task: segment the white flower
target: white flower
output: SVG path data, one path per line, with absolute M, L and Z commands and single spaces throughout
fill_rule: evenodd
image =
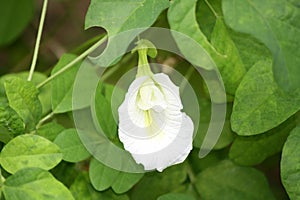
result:
M 186 114 L 181 111 L 183 107 L 181 101 L 179 93 L 179 89 L 170 79 L 167 75 L 160 73 L 158 74 L 151 74 L 143 76 L 138 76 L 132 83 L 129 88 L 124 101 L 119 108 L 119 137 L 127 151 L 129 151 L 137 163 L 143 165 L 146 170 L 152 170 L 156 169 L 160 171 L 164 170 L 166 167 L 180 163 L 185 160 L 192 148 L 193 131 L 194 127 L 191 119 Z

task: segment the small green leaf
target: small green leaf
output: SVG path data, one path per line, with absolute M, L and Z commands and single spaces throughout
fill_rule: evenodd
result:
M 79 162 L 86 159 L 90 156 L 90 154 L 83 145 L 80 139 L 76 130 L 77 129 L 67 129 L 60 133 L 56 138 L 54 142 L 54 143 L 60 147 L 61 151 L 63 154 L 63 160 L 70 162 Z
M 79 62 L 72 67 L 53 80 L 52 80 L 51 84 L 52 90 L 52 108 L 54 113 L 62 113 L 66 112 L 71 111 L 73 110 L 72 105 L 72 96 L 74 81 L 78 70 L 80 66 Z M 71 54 L 64 54 L 60 59 L 58 63 L 55 66 L 51 74 L 53 74 L 61 69 L 67 64 L 73 60 L 78 56 Z
M 55 122 L 50 122 L 43 125 L 36 130 L 36 134 L 41 136 L 53 142 L 58 135 L 60 133 L 64 130 L 64 127 L 59 124 Z
M 286 0 L 264 0 L 266 1 L 254 0 L 243 1 L 237 0 L 225 0 L 222 4 L 225 21 L 234 30 L 252 35 L 261 41 L 271 50 L 274 61 L 274 76 L 279 85 L 287 91 L 291 92 L 299 88 L 300 84 L 299 73 L 300 75 L 300 53 L 299 49 L 300 43 L 300 27 L 299 23 L 300 17 L 300 9 Z
M 140 181 L 144 174 L 140 173 L 130 173 L 120 172 L 117 178 L 113 184 L 112 183 L 112 188 L 117 194 L 121 194 L 126 192 L 132 188 L 136 183 Z
M 225 160 L 216 165 L 206 169 L 202 172 L 197 175 L 197 180 L 195 185 L 202 199 L 219 199 L 221 194 L 223 200 L 241 199 L 246 200 L 263 200 L 275 199 L 269 187 L 268 182 L 266 178 L 262 173 L 257 170 L 253 168 L 247 167 L 243 167 L 235 165 L 229 160 Z
M 1 131 L 0 137 L 0 141 L 6 143 L 10 140 L 17 135 L 24 133 L 25 129 L 25 125 L 23 121 L 18 114 L 5 103 L 6 104 L 1 105 L 0 108 L 0 133 Z
M 113 86 L 102 84 L 104 83 L 99 82 L 99 83 L 96 90 L 95 97 L 94 109 L 93 109 L 95 116 L 97 124 L 98 122 L 99 127 L 104 134 L 112 141 L 115 141 L 117 138 L 117 125 L 114 118 L 112 113 L 111 102 L 111 95 L 114 88 Z
M 43 114 L 47 114 L 51 109 L 51 87 L 49 83 L 48 85 L 46 85 L 40 89 L 39 88 L 39 92 L 38 96 L 42 106 Z M 29 74 L 29 72 L 25 71 L 26 72 L 22 72 L 14 74 L 7 74 L 1 77 L 0 80 L 0 95 L 1 93 L 5 94 L 4 84 L 5 80 L 10 78 L 11 77 L 18 77 L 24 80 L 26 82 Z M 46 75 L 39 72 L 34 72 L 33 75 L 32 80 L 31 82 L 35 85 L 37 85 L 47 79 L 47 77 Z
M 25 122 L 27 130 L 31 130 L 35 129 L 35 126 L 41 117 L 42 113 L 42 107 L 40 102 L 38 98 L 38 91 L 34 85 L 30 82 L 20 79 L 22 78 L 15 77 L 11 77 L 6 79 L 4 84 L 7 97 L 9 102 L 9 106 L 15 110 L 23 120 Z
M 76 200 L 99 200 L 97 199 L 106 200 L 129 200 L 129 198 L 125 195 L 118 195 L 114 194 L 111 190 L 108 190 L 103 192 L 99 192 L 94 189 L 90 183 L 88 174 L 85 172 L 84 172 L 80 174 L 79 175 L 76 179 L 72 185 L 70 189 L 72 193 Z
M 60 151 L 59 147 L 48 140 L 40 136 L 25 134 L 27 135 L 22 135 L 15 138 L 8 143 L 2 150 L 0 156 L 0 163 L 5 170 L 11 173 L 14 173 L 19 170 L 24 168 L 31 167 L 38 167 L 47 170 L 51 169 L 57 165 L 61 161 L 62 157 L 62 153 Z
M 194 200 L 196 199 L 192 196 L 188 194 L 174 193 L 169 193 L 164 195 L 163 195 L 158 198 L 157 200 Z
M 107 189 L 110 187 L 118 194 L 124 193 L 131 189 L 143 176 L 143 174 L 139 173 L 135 174 L 133 173 L 129 173 L 118 171 L 107 166 L 106 166 L 100 162 L 95 159 L 92 159 L 90 165 L 90 179 L 92 184 L 98 191 L 102 191 Z
M 299 183 L 300 175 L 300 144 L 299 146 L 300 138 L 300 125 L 293 130 L 292 131 L 285 144 L 283 149 L 281 163 L 281 178 L 284 186 L 291 200 L 292 199 L 298 199 L 300 195 L 300 181 Z
M 47 114 L 51 109 L 51 86 L 52 85 L 48 84 L 39 89 L 39 94 L 38 96 L 42 106 L 43 114 Z M 47 77 L 46 75 L 39 72 L 34 72 L 32 78 L 32 84 L 33 82 L 36 86 L 37 85 L 47 79 Z M 15 75 L 25 80 L 27 80 L 29 73 L 30 72 L 22 72 Z
M 300 93 L 300 90 L 294 92 L 294 94 L 285 92 L 279 89 L 274 80 L 273 75 L 271 62 L 267 60 L 265 61 L 260 61 L 253 66 L 248 72 L 240 84 L 236 92 L 236 94 L 231 120 L 232 129 L 239 135 L 244 136 L 249 136 L 263 133 L 277 126 L 294 114 L 300 109 L 300 99 L 295 94 Z
M 42 169 L 36 168 L 26 168 L 28 169 L 23 169 L 17 172 L 13 175 L 7 178 L 3 186 L 3 192 L 6 200 L 51 200 L 55 199 L 72 200 L 74 199 L 71 193 L 63 184 L 58 181 L 48 172 Z
M 116 34 L 120 32 L 132 29 L 150 27 L 154 22 L 160 13 L 169 6 L 169 0 L 140 0 L 120 1 L 108 0 L 104 2 L 102 1 L 92 0 L 86 15 L 85 23 L 85 27 L 89 28 L 93 26 L 101 26 L 107 30 L 109 36 Z
M 280 152 L 291 130 L 295 127 L 295 122 L 293 117 L 279 126 L 271 130 L 266 133 L 258 135 L 245 137 L 246 136 L 239 136 L 236 138 L 231 146 L 229 153 L 229 157 L 236 163 L 242 165 L 256 165 L 264 161 L 268 157 Z
M 34 14 L 34 1 L 30 0 L 13 0 L 7 1 L 1 0 L 0 3 L 0 11 L 1 15 L 0 22 L 0 46 L 5 45 L 6 45 L 12 42 L 19 36 L 29 23 L 31 20 Z
M 103 164 L 97 160 L 96 159 L 92 159 L 90 163 L 90 167 L 89 172 L 90 179 L 92 184 L 96 190 L 101 191 L 108 189 L 115 181 L 117 178 L 120 172 L 114 169 L 108 167 Z

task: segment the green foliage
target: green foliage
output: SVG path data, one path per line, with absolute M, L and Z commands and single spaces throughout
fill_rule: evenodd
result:
M 114 0 L 110 0 L 105 2 L 94 0 L 92 0 L 86 15 L 85 23 L 85 27 L 89 28 L 93 26 L 99 26 L 104 27 L 107 31 L 109 35 L 113 35 L 120 32 L 136 28 L 142 28 L 151 26 L 154 22 L 160 13 L 169 6 L 169 0 L 141 0 L 119 1 L 117 4 Z
M 260 163 L 269 157 L 281 151 L 286 140 L 291 130 L 295 127 L 295 123 L 294 118 L 288 120 L 279 126 L 271 130 L 264 134 L 246 137 L 238 136 L 234 141 L 230 148 L 229 157 L 235 162 L 241 165 L 256 165 Z
M 6 45 L 12 42 L 19 36 L 29 23 L 31 20 L 33 16 L 34 12 L 34 2 L 31 0 L 12 0 L 8 1 L 2 0 L 0 2 L 0 11 L 1 15 L 0 22 L 0 46 Z
M 8 102 L 1 102 L 0 111 L 0 129 L 1 133 L 0 137 L 0 141 L 6 143 L 14 137 L 15 136 L 24 133 L 25 129 L 25 125 L 23 121 L 19 115 L 11 108 L 9 106 L 7 103 Z
M 300 174 L 299 168 L 300 164 L 300 147 L 299 143 L 300 137 L 300 127 L 298 126 L 291 132 L 284 146 L 282 154 L 281 167 L 281 176 L 283 183 L 283 184 L 287 191 L 291 199 L 298 199 L 300 194 L 300 184 L 299 180 Z
M 41 136 L 53 142 L 58 135 L 60 133 L 64 130 L 64 127 L 59 124 L 55 122 L 50 122 L 43 125 L 36 130 L 36 134 Z
M 40 118 L 41 118 L 42 112 L 42 107 L 40 102 L 38 98 L 38 91 L 34 85 L 30 82 L 27 82 L 17 77 L 12 77 L 5 79 L 4 85 L 5 87 L 6 94 L 9 104 L 9 106 L 15 110 L 23 120 L 27 127 L 26 128 L 27 130 L 31 130 L 35 129 L 35 126 Z
M 96 200 L 100 199 L 107 200 L 126 200 L 130 199 L 126 196 L 128 195 L 118 195 L 114 194 L 111 190 L 107 190 L 103 192 L 99 192 L 94 189 L 91 184 L 87 173 L 84 172 L 80 174 L 79 175 L 74 182 L 71 187 L 70 190 L 76 200 L 80 200 L 84 199 L 89 200 Z
M 143 176 L 144 175 L 140 173 L 136 174 L 123 172 L 118 171 L 107 166 L 106 166 L 100 162 L 95 159 L 92 159 L 90 166 L 89 174 L 91 181 L 92 185 L 99 191 L 102 191 L 107 189 L 110 187 L 118 194 L 124 193 L 131 189 Z
M 300 40 L 299 36 L 300 30 L 299 19 L 300 21 L 300 10 L 296 6 L 289 3 L 288 0 L 280 0 L 276 1 L 270 0 L 264 1 L 254 0 L 250 0 L 246 2 L 237 0 L 223 0 L 223 7 L 224 17 L 229 26 L 235 30 L 253 35 L 255 37 L 264 43 L 269 48 L 273 55 L 274 63 L 274 73 L 276 80 L 284 90 L 292 91 L 299 88 L 300 84 L 300 80 L 298 75 L 300 72 L 299 63 L 300 65 L 300 54 L 299 50 Z
M 74 162 L 74 163 L 87 159 L 90 155 L 89 153 L 83 145 L 80 139 L 76 130 L 77 129 L 67 129 L 62 132 L 58 135 L 54 141 L 54 142 L 60 149 L 63 155 L 63 160 L 70 162 Z
M 150 200 L 155 199 L 162 195 L 163 194 L 170 192 L 175 191 L 181 186 L 182 186 L 184 182 L 187 178 L 187 167 L 184 163 L 180 165 L 174 166 L 167 169 L 161 173 L 153 172 L 146 174 L 142 180 L 134 187 L 131 198 L 132 200 L 136 200 L 141 199 L 142 196 L 145 200 Z
M 206 57 L 205 53 L 210 55 L 216 65 L 219 69 L 226 88 L 227 93 L 234 95 L 235 91 L 245 72 L 245 68 L 239 55 L 238 51 L 227 30 L 222 18 L 218 16 L 211 36 L 211 41 L 209 41 L 200 28 L 198 24 L 195 12 L 196 8 L 196 0 L 190 0 L 186 1 L 175 0 L 172 3 L 168 13 L 168 18 L 171 29 L 177 31 L 186 35 L 193 39 L 201 45 L 206 52 L 195 52 L 195 48 L 186 46 L 185 39 L 175 36 L 175 39 L 181 51 L 189 60 L 194 61 L 193 63 L 206 69 L 214 69 L 214 65 L 209 61 L 205 61 Z M 190 49 L 194 49 L 194 51 L 190 51 Z
M 37 168 L 27 168 L 19 171 L 13 175 L 8 178 L 3 184 L 2 189 L 6 200 L 50 200 L 57 199 L 72 200 L 74 199 L 72 195 L 64 185 L 58 181 L 48 172 L 44 170 Z
M 166 194 L 161 196 L 156 200 L 195 200 L 195 198 L 193 196 L 185 194 L 175 193 L 168 193 L 170 194 Z
M 21 169 L 29 167 L 38 167 L 42 169 L 48 170 L 56 166 L 60 162 L 62 158 L 62 154 L 58 146 L 46 139 L 42 137 L 34 135 L 26 134 L 25 135 L 21 135 L 15 138 L 8 143 L 2 150 L 0 156 L 0 163 L 3 168 L 10 173 L 14 173 Z
M 217 165 L 209 168 L 198 174 L 197 177 L 196 187 L 199 192 L 200 196 L 204 199 L 218 199 L 222 193 L 222 199 L 226 200 L 233 199 L 247 199 L 251 200 L 258 199 L 256 200 L 267 199 L 275 199 L 273 196 L 268 184 L 266 177 L 262 173 L 257 170 L 253 168 L 246 167 L 242 167 L 234 164 L 228 160 L 224 160 Z
M 267 60 L 257 62 L 248 72 L 237 89 L 231 120 L 232 129 L 239 135 L 244 136 L 249 136 L 263 133 L 277 126 L 294 114 L 300 109 L 300 100 L 295 93 L 299 94 L 300 90 L 294 92 L 294 94 L 285 92 L 279 88 L 274 80 L 272 70 L 271 61 Z
M 40 55 L 35 72 L 30 72 L 32 80 L 28 80 L 29 72 L 18 67 L 25 64 L 32 59 L 27 55 L 22 60 L 18 54 L 10 55 L 12 51 L 21 51 L 33 44 L 30 35 L 37 24 L 38 17 L 31 21 L 34 11 L 33 0 L 8 1 L 0 0 L 0 46 L 6 48 L 0 51 L 0 58 L 15 59 L 16 66 L 1 66 L 0 72 L 9 72 L 0 76 L 0 199 L 15 200 L 74 199 L 103 200 L 163 200 L 258 199 L 300 199 L 300 78 L 300 4 L 298 0 L 243 0 L 118 0 L 91 0 L 85 19 L 85 28 L 102 27 L 106 32 L 81 45 L 70 53 L 63 54 L 53 68 L 46 68 L 54 63 L 48 60 L 50 50 L 56 55 L 61 55 L 60 49 L 68 49 L 47 33 L 46 42 L 42 42 Z M 118 136 L 118 108 L 125 96 L 127 85 L 117 82 L 125 73 L 135 67 L 138 59 L 136 54 L 120 54 L 135 47 L 134 40 L 142 41 L 147 34 L 141 33 L 152 25 L 171 29 L 173 38 L 166 38 L 166 42 L 174 41 L 174 49 L 181 51 L 179 55 L 159 49 L 150 52 L 149 61 L 171 66 L 161 71 L 175 80 L 185 101 L 183 111 L 194 117 L 200 109 L 200 123 L 193 142 L 194 148 L 183 163 L 169 167 L 162 172 L 130 173 L 115 169 L 98 160 L 105 160 L 119 167 L 140 169 L 141 165 L 136 164 L 130 154 L 124 148 Z M 211 152 L 205 157 L 200 159 L 198 154 L 209 126 L 222 121 L 211 121 L 212 107 L 226 104 L 227 112 L 221 136 Z M 189 103 L 186 87 L 177 80 L 174 70 L 180 72 L 189 82 L 196 95 L 199 105 Z M 222 78 L 225 87 L 227 98 L 226 102 L 218 98 L 225 93 L 217 89 L 209 91 L 207 86 L 219 84 L 214 78 Z M 100 43 L 98 38 L 107 38 L 108 42 L 102 43 L 104 50 L 100 56 L 96 56 L 94 42 Z M 137 28 L 139 29 L 115 40 L 114 35 Z M 29 23 L 33 24 L 23 37 L 19 37 Z M 114 57 L 113 61 L 106 63 L 105 56 Z M 85 76 L 81 82 L 76 79 L 78 74 Z M 68 7 L 69 1 L 64 1 L 64 9 Z M 115 156 L 115 152 L 123 152 L 120 157 Z M 79 61 L 88 55 L 90 57 L 83 62 Z M 79 100 L 73 101 L 74 96 L 80 96 Z M 111 66 L 105 70 L 97 67 Z M 79 94 L 74 95 L 74 87 Z M 94 148 L 86 149 L 87 144 Z M 119 54 L 114 58 L 116 49 Z M 31 55 L 32 49 L 26 49 Z M 198 66 L 192 70 L 192 64 Z
M 99 128 L 110 140 L 115 141 L 117 140 L 117 125 L 112 114 L 111 103 L 111 97 L 114 87 L 113 87 L 109 85 L 104 85 L 103 83 L 99 82 L 99 83 L 96 90 L 94 108 L 95 113 L 95 117 L 99 125 Z
M 72 94 L 75 77 L 78 70 L 80 66 L 80 64 L 75 64 L 72 68 L 64 72 L 63 75 L 56 78 L 51 82 L 52 92 L 51 91 L 52 97 L 52 109 L 54 113 L 62 113 L 70 111 L 72 111 Z M 59 61 L 55 66 L 52 71 L 51 74 L 55 73 L 61 69 L 67 64 L 76 58 L 76 55 L 70 54 L 66 54 L 61 57 Z

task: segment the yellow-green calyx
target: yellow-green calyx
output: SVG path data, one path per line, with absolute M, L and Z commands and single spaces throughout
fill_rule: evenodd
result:
M 137 50 L 139 58 L 138 63 L 138 69 L 136 77 L 147 76 L 153 77 L 151 76 L 153 76 L 147 57 L 148 55 L 153 58 L 156 57 L 157 53 L 157 51 L 155 47 L 150 41 L 144 39 L 140 39 L 136 44 L 138 45 L 132 50 L 132 53 L 136 52 Z

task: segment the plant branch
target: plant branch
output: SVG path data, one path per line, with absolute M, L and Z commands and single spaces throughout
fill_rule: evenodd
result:
M 44 81 L 37 86 L 38 89 L 42 87 L 48 83 L 56 77 L 58 76 L 70 68 L 81 60 L 93 51 L 102 44 L 104 43 L 107 38 L 107 36 L 105 36 L 97 42 L 84 52 L 75 59 L 66 65 L 58 71 L 49 77 Z
M 44 0 L 43 5 L 40 21 L 38 31 L 35 45 L 34 52 L 30 69 L 29 75 L 27 80 L 30 81 L 32 80 L 33 75 L 37 61 L 37 58 L 40 44 L 42 32 L 45 19 L 46 12 L 47 10 L 48 0 Z

